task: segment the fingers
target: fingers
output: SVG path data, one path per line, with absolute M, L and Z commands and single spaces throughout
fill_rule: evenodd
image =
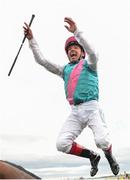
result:
M 29 28 L 29 26 L 25 21 L 24 23 L 27 28 Z
M 23 27 L 24 31 L 24 33 L 28 39 L 32 39 L 33 37 L 32 31 L 31 30 L 28 24 L 24 22 L 25 27 L 24 25 Z
M 77 28 L 76 24 L 75 23 L 72 19 L 73 18 L 65 17 L 64 20 L 64 22 L 68 23 L 68 25 L 65 25 L 66 29 L 70 32 L 74 33 Z
M 29 31 L 30 29 L 29 25 L 28 24 L 24 22 L 25 27 L 24 25 L 23 27 L 25 31 Z
M 65 27 L 68 31 L 69 29 L 69 28 L 66 24 Z
M 25 36 L 26 35 L 29 33 L 29 29 L 23 26 Z
M 64 20 L 67 21 L 73 21 L 72 18 L 68 17 L 65 17 Z
M 69 17 L 65 17 L 64 20 L 64 22 L 66 22 L 70 24 L 70 25 L 75 24 L 75 23 L 72 18 Z

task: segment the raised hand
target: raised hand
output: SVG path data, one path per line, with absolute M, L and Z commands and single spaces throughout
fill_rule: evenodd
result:
M 24 30 L 24 33 L 29 41 L 30 40 L 33 38 L 33 34 L 32 31 L 27 23 L 24 23 L 25 26 L 23 26 Z
M 72 18 L 66 17 L 64 18 L 64 22 L 68 23 L 68 25 L 65 25 L 66 29 L 70 32 L 74 33 L 76 30 L 77 29 L 76 23 L 73 21 Z M 69 26 L 68 26 L 69 25 Z

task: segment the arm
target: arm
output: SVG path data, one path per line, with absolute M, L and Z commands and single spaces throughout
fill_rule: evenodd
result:
M 78 28 L 74 33 L 75 37 L 79 43 L 83 46 L 84 50 L 87 52 L 88 56 L 88 63 L 91 69 L 93 70 L 97 70 L 97 63 L 98 59 L 97 56 L 94 51 L 90 46 L 86 40 L 82 35 L 82 32 L 78 31 Z
M 64 26 L 66 27 L 68 31 L 72 32 L 79 43 L 81 44 L 88 55 L 88 63 L 91 69 L 96 70 L 97 68 L 97 61 L 98 59 L 94 51 L 90 46 L 83 36 L 82 37 L 82 32 L 78 31 L 77 27 L 74 21 L 70 18 L 66 18 L 63 20 L 69 24 L 69 26 Z
M 43 66 L 49 71 L 53 73 L 62 77 L 63 73 L 63 68 L 65 67 L 60 66 L 50 62 L 51 61 L 46 60 L 41 52 L 39 47 L 36 41 L 33 37 L 32 31 L 31 30 L 29 26 L 25 23 L 24 32 L 26 35 L 29 41 L 29 44 L 32 51 L 35 59 L 37 63 Z
M 57 65 L 53 63 L 48 60 L 46 60 L 41 52 L 39 47 L 35 39 L 34 38 L 30 40 L 29 39 L 29 44 L 34 56 L 36 62 L 41 65 L 43 66 L 49 71 L 62 77 L 63 73 L 63 69 L 64 67 Z

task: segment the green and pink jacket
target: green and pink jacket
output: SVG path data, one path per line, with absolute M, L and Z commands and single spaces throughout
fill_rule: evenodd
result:
M 86 60 L 83 59 L 76 63 L 71 63 L 67 64 L 64 68 L 63 75 L 65 91 L 66 97 L 70 104 L 72 105 L 72 104 L 76 105 L 87 101 L 94 100 L 98 100 L 98 96 L 99 92 L 98 87 L 98 79 L 97 72 L 93 71 L 89 66 Z

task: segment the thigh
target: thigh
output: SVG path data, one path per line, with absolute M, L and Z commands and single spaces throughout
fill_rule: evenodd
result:
M 106 122 L 105 121 L 104 115 L 102 111 L 102 110 L 99 109 L 91 112 L 89 117 L 88 126 L 92 129 L 95 139 L 98 139 L 102 137 L 103 138 L 109 135 L 109 134 Z
M 64 123 L 59 134 L 59 136 L 60 138 L 69 139 L 72 141 L 73 141 L 77 138 L 84 128 L 84 126 L 80 120 L 78 118 L 78 116 L 77 116 L 72 113 L 71 113 L 67 119 Z

